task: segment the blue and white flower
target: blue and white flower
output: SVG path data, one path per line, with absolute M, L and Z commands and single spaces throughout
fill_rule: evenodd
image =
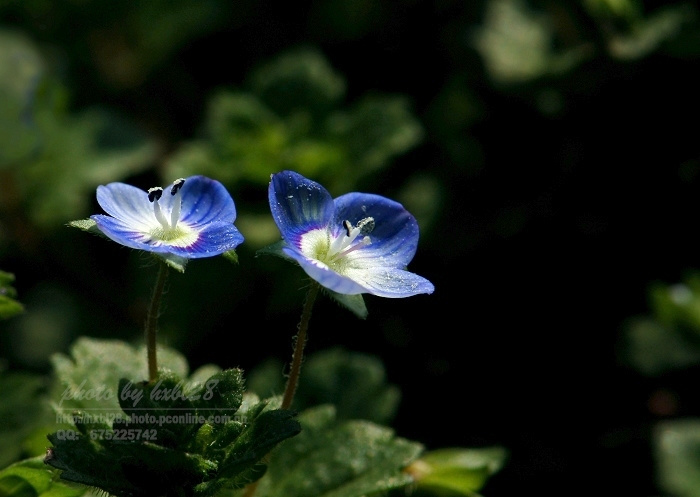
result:
M 117 182 L 97 187 L 97 201 L 107 215 L 100 214 L 91 216 L 100 232 L 112 240 L 125 246 L 150 252 L 163 256 L 174 256 L 184 259 L 189 259 L 216 256 L 234 249 L 245 239 L 233 224 L 236 218 L 236 209 L 232 198 L 221 182 L 202 176 L 193 176 L 188 178 L 180 178 L 165 188 L 157 187 L 145 191 L 128 184 Z
M 308 275 L 328 290 L 343 295 L 357 295 L 366 293 L 389 298 L 399 298 L 433 293 L 434 287 L 430 281 L 407 270 L 407 266 L 416 253 L 419 231 L 415 218 L 399 203 L 378 195 L 363 193 L 349 193 L 333 199 L 323 186 L 293 171 L 284 171 L 272 175 L 268 193 L 271 212 L 284 240 L 275 252 L 298 263 Z

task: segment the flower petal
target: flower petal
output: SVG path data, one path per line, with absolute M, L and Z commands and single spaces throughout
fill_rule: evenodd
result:
M 123 221 L 134 228 L 144 229 L 145 230 L 156 221 L 153 211 L 152 205 L 149 201 L 147 192 L 136 187 L 123 183 L 116 182 L 98 186 L 96 195 L 98 203 L 105 212 L 115 218 Z
M 287 255 L 295 260 L 308 275 L 326 288 L 341 294 L 353 295 L 368 292 L 365 288 L 354 281 L 350 278 L 342 275 L 331 269 L 325 264 L 319 261 L 306 257 L 294 248 L 287 246 L 281 250 Z
M 236 210 L 232 197 L 220 182 L 203 176 L 191 176 L 186 179 L 180 191 L 182 200 L 180 220 L 186 222 L 189 226 L 196 227 L 205 225 L 214 221 L 226 221 L 232 223 L 236 220 Z M 172 209 L 174 196 L 170 194 L 172 184 L 164 188 L 164 192 L 159 202 L 168 220 Z
M 426 279 L 414 273 L 401 269 L 386 267 L 371 267 L 373 268 L 359 270 L 349 269 L 346 272 L 347 277 L 351 279 L 364 288 L 363 292 L 369 293 L 377 296 L 389 298 L 400 298 L 412 296 L 419 294 L 432 294 L 434 290 L 434 285 Z
M 348 193 L 335 199 L 335 212 L 331 225 L 335 235 L 343 229 L 342 221 L 349 220 L 353 226 L 362 219 L 369 217 L 374 218 L 374 228 L 369 234 L 371 244 L 351 253 L 354 267 L 358 265 L 365 267 L 374 266 L 405 268 L 415 255 L 419 237 L 419 229 L 415 218 L 399 203 L 378 195 L 361 193 Z
M 284 239 L 290 244 L 298 245 L 301 235 L 313 229 L 325 228 L 331 219 L 334 207 L 332 198 L 326 189 L 319 184 L 291 171 L 283 171 L 272 175 L 268 191 L 269 204 L 274 219 Z
M 212 223 L 200 230 L 197 240 L 191 245 L 185 247 L 175 246 L 170 246 L 167 252 L 187 258 L 201 258 L 215 256 L 234 249 L 245 240 L 237 228 L 233 224 L 225 223 Z
M 133 223 L 112 217 L 103 215 L 94 215 L 90 218 L 95 221 L 97 226 L 104 235 L 116 242 L 128 247 L 153 252 L 164 253 L 170 251 L 170 247 L 157 240 L 153 240 L 147 230 L 142 230 L 135 228 Z

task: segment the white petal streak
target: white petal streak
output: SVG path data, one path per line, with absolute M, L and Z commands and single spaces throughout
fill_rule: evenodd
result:
M 97 190 L 97 199 L 99 204 L 106 213 L 139 231 L 147 231 L 158 224 L 153 211 L 153 206 L 148 200 L 147 193 L 133 186 L 121 183 L 112 183 L 105 186 L 99 186 Z

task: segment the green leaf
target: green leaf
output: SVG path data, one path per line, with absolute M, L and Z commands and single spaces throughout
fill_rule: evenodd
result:
M 248 79 L 253 93 L 259 96 L 266 105 L 279 115 L 284 116 L 300 111 L 307 111 L 316 116 L 321 116 L 340 103 L 345 94 L 346 86 L 344 78 L 335 72 L 321 52 L 310 48 L 298 48 L 281 54 L 253 71 Z
M 45 464 L 42 456 L 18 462 L 0 471 L 0 495 L 4 497 L 35 497 L 39 496 L 54 497 L 77 497 L 85 495 L 89 489 L 85 487 L 67 483 L 57 479 L 57 472 Z
M 0 468 L 15 462 L 22 457 L 38 455 L 38 453 L 28 453 L 27 441 L 36 429 L 52 421 L 51 410 L 45 398 L 47 388 L 47 384 L 44 378 L 26 373 L 13 372 L 0 374 L 0 392 L 2 392 L 2 402 L 0 402 L 0 454 Z
M 237 254 L 235 250 L 229 250 L 231 251 L 224 252 L 222 255 L 224 258 L 235 264 L 239 264 L 239 259 Z
M 81 336 L 71 347 L 70 356 L 59 354 L 52 356 L 51 361 L 58 381 L 53 393 L 54 407 L 59 413 L 69 414 L 74 410 L 94 410 L 100 412 L 121 412 L 117 389 L 121 378 L 144 379 L 148 377 L 145 346 L 133 346 L 119 340 L 100 340 Z M 159 345 L 158 350 L 159 364 L 161 368 L 169 370 L 180 377 L 187 377 L 188 367 L 186 360 L 179 352 Z
M 654 431 L 653 441 L 658 483 L 663 492 L 678 497 L 700 497 L 700 419 L 691 418 L 689 419 L 675 420 L 662 422 L 658 424 Z
M 342 294 L 325 289 L 323 290 L 333 299 L 361 319 L 367 319 L 368 311 L 365 304 L 363 296 L 361 294 L 349 295 Z
M 669 285 L 657 283 L 650 285 L 648 292 L 650 303 L 650 312 L 646 315 L 631 317 L 624 325 L 619 354 L 622 359 L 643 374 L 650 376 L 658 375 L 666 371 L 675 370 L 700 364 L 700 274 L 692 273 L 684 278 L 683 282 Z
M 446 448 L 427 452 L 411 465 L 409 469 L 416 479 L 416 488 L 419 492 L 423 491 L 429 494 L 472 497 L 482 488 L 490 477 L 501 469 L 506 459 L 506 451 L 499 447 L 477 449 L 461 448 Z
M 87 213 L 97 185 L 120 180 L 126 176 L 142 172 L 150 166 L 158 151 L 154 142 L 122 117 L 104 109 L 94 108 L 84 111 L 78 115 L 66 115 L 63 109 L 47 108 L 38 110 L 35 126 L 39 129 L 40 139 L 31 160 L 15 171 L 22 190 L 20 194 L 26 199 L 26 212 L 31 221 L 38 226 L 54 227 L 66 219 L 74 219 Z
M 33 121 L 33 110 L 37 104 L 40 83 L 45 74 L 45 67 L 38 48 L 31 39 L 20 31 L 3 29 L 0 33 L 0 130 L 0 168 L 20 164 L 29 157 L 35 149 L 39 140 L 39 131 Z
M 376 357 L 370 355 L 347 351 L 337 348 L 319 352 L 309 357 L 304 366 L 302 377 L 296 395 L 304 407 L 322 404 L 334 404 L 338 420 L 355 419 L 362 419 L 385 424 L 391 421 L 396 413 L 400 398 L 400 392 L 397 386 L 388 384 L 383 363 Z
M 67 226 L 77 228 L 92 234 L 97 235 L 109 240 L 109 239 L 97 226 L 96 222 L 89 218 L 85 219 L 75 220 L 68 223 L 67 222 Z
M 287 243 L 283 240 L 279 240 L 279 241 L 264 247 L 256 251 L 256 255 L 270 255 L 275 256 L 292 261 L 294 261 L 281 250 Z
M 8 319 L 23 312 L 24 310 L 24 306 L 16 300 L 17 292 L 12 286 L 12 283 L 16 280 L 13 274 L 2 271 L 0 271 L 0 319 Z
M 332 192 L 351 191 L 360 178 L 388 165 L 392 159 L 417 145 L 424 137 L 423 127 L 412 111 L 409 99 L 393 95 L 365 95 L 346 109 L 341 107 L 345 91 L 344 78 L 335 72 L 317 50 L 300 49 L 284 53 L 264 63 L 249 76 L 247 90 L 230 89 L 219 92 L 209 100 L 205 126 L 198 139 L 184 145 L 166 164 L 169 176 L 185 176 L 196 173 L 216 177 L 229 187 L 243 180 L 264 184 L 269 182 L 271 163 L 279 170 L 290 169 L 317 180 Z
M 301 434 L 283 443 L 271 455 L 267 474 L 260 480 L 256 494 L 259 497 L 361 497 L 406 486 L 413 482 L 413 477 L 404 471 L 418 456 L 423 449 L 421 445 L 395 436 L 392 429 L 362 420 L 337 420 L 333 406 L 320 406 L 301 413 L 299 417 L 302 428 Z
M 335 406 L 337 419 L 364 419 L 382 424 L 388 424 L 396 414 L 401 395 L 398 386 L 388 383 L 383 363 L 379 358 L 366 354 L 348 351 L 341 348 L 334 348 L 309 355 L 305 361 L 294 401 L 293 407 L 299 411 L 322 404 L 331 404 Z M 248 386 L 250 390 L 261 395 L 281 394 L 285 386 L 282 373 L 284 366 L 281 361 L 270 359 L 251 371 L 248 376 Z
M 71 427 L 54 431 L 48 437 L 51 444 L 45 462 L 60 471 L 61 479 L 99 488 L 116 496 L 145 497 L 156 494 L 171 497 L 186 495 L 209 497 L 221 489 L 237 489 L 261 477 L 265 469 L 264 457 L 280 442 L 299 433 L 301 429 L 293 411 L 279 409 L 278 398 L 262 401 L 250 395 L 244 396 L 245 387 L 241 369 L 222 370 L 211 365 L 200 368 L 186 381 L 187 364 L 179 354 L 164 348 L 159 351 L 162 366 L 157 381 L 127 380 L 146 376 L 145 351 L 120 342 L 80 338 L 71 350 L 71 357 L 56 355 L 52 359 L 63 389 L 55 391 L 56 409 L 70 419 Z

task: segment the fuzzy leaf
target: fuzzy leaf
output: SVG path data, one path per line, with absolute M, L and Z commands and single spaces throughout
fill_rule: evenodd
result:
M 281 445 L 272 455 L 267 473 L 260 481 L 256 495 L 260 497 L 361 497 L 403 487 L 412 483 L 414 478 L 403 470 L 417 458 L 423 449 L 421 445 L 395 436 L 392 429 L 366 421 L 356 420 L 336 420 L 335 409 L 331 406 L 321 406 L 304 412 L 298 417 L 302 427 L 301 434 Z
M 88 493 L 88 488 L 57 480 L 56 471 L 43 464 L 43 456 L 20 461 L 0 471 L 0 495 L 4 497 L 36 497 L 40 496 L 51 497 L 79 497 Z

